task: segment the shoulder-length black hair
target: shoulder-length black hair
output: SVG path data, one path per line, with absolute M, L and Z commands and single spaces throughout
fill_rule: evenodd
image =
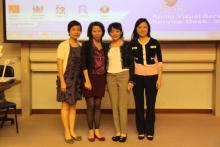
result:
M 92 28 L 95 26 L 99 26 L 101 28 L 102 32 L 101 40 L 102 38 L 103 37 L 105 33 L 105 29 L 103 24 L 101 22 L 97 21 L 90 23 L 87 31 L 87 38 L 88 36 L 90 41 L 93 37 L 92 36 Z
M 117 22 L 113 22 L 115 23 L 111 23 L 108 27 L 108 34 L 109 32 L 109 35 L 112 30 L 112 28 L 116 29 L 121 31 L 122 33 L 120 37 L 121 38 L 123 38 L 123 32 L 121 23 Z
M 68 23 L 68 27 L 67 28 L 69 34 L 71 29 L 73 26 L 79 26 L 80 28 L 81 33 L 82 32 L 82 28 L 81 24 L 77 21 L 75 20 L 73 20 Z
M 137 28 L 142 22 L 146 22 L 148 26 L 148 31 L 147 36 L 150 37 L 150 34 L 151 30 L 150 25 L 147 19 L 145 18 L 140 18 L 136 21 L 135 25 L 132 35 L 132 40 L 140 38 L 139 37 L 139 36 L 137 32 Z

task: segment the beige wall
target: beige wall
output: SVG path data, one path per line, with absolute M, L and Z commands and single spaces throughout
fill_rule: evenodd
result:
M 166 109 L 212 109 L 217 106 L 218 110 L 219 105 L 213 105 L 216 100 L 215 98 L 213 101 L 215 77 L 216 47 L 216 43 L 178 43 L 173 42 L 169 43 L 162 43 L 162 47 L 164 60 L 164 74 L 162 82 L 162 87 L 158 95 L 157 104 L 157 108 Z M 21 57 L 23 61 L 23 56 L 21 56 L 21 51 L 23 46 L 29 47 L 25 52 L 28 59 L 21 63 L 30 62 L 30 70 L 26 71 L 30 73 L 30 85 L 28 85 L 28 81 L 25 81 L 25 85 L 22 87 L 29 86 L 30 88 L 30 96 L 23 96 L 26 98 L 21 98 L 21 85 L 16 86 L 6 92 L 9 100 L 14 101 L 18 104 L 18 108 L 23 108 L 28 105 L 27 109 L 56 109 L 60 107 L 60 103 L 56 103 L 56 89 L 55 85 L 56 75 L 56 48 L 57 44 L 30 44 L 30 46 L 27 44 L 19 45 L 21 44 L 9 44 L 3 43 L 3 36 L 2 21 L 0 21 L 0 42 L 4 47 L 4 55 L 1 59 L 1 62 L 8 58 Z M 25 77 L 21 78 L 24 72 L 23 67 L 27 65 L 21 65 L 20 60 L 14 65 L 17 79 L 24 79 Z M 103 102 L 103 108 L 110 108 L 110 103 L 108 97 L 108 92 Z M 85 108 L 85 103 L 84 100 L 78 103 L 78 108 Z M 134 108 L 133 97 L 129 101 L 129 108 Z M 0 20 L 2 20 L 2 10 L 0 13 Z M 24 103 L 24 99 L 29 101 Z M 26 89 L 22 89 L 23 93 Z M 2 4 L 0 3 L 1 10 Z
M 213 102 L 213 106 L 214 112 L 216 116 L 220 116 L 220 89 L 219 91 L 220 87 L 220 41 L 217 45 L 217 52 L 216 54 L 217 58 L 215 66 L 216 72 L 215 70 L 214 81 L 213 85 L 216 87 L 213 89 L 214 93 Z
M 205 44 L 162 44 L 163 53 L 164 59 L 164 69 L 163 84 L 158 96 L 157 108 L 166 109 L 212 109 L 212 97 L 214 65 L 216 58 L 216 51 L 214 43 L 207 43 Z M 56 93 L 55 81 L 56 77 L 56 45 L 40 44 L 33 44 L 31 47 L 30 57 L 32 74 L 32 105 L 33 109 L 38 109 L 59 108 L 60 105 L 55 101 Z M 107 93 L 103 103 L 103 108 L 111 108 Z M 131 98 L 129 102 L 129 108 L 134 108 L 133 98 Z M 81 101 L 78 105 L 79 108 L 85 108 L 85 102 Z

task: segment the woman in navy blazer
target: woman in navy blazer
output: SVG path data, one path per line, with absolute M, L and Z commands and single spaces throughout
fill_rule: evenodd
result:
M 148 140 L 153 140 L 154 135 L 155 113 L 155 107 L 157 91 L 161 87 L 162 67 L 162 55 L 160 46 L 159 42 L 155 39 L 151 37 L 150 32 L 150 25 L 148 21 L 144 18 L 137 19 L 133 33 L 131 44 L 132 54 L 133 54 L 135 67 L 134 74 L 134 82 L 135 84 L 133 90 L 135 100 L 136 114 L 136 125 L 139 139 L 144 139 L 145 133 Z M 147 107 L 146 112 L 146 119 L 144 116 L 144 91 L 145 89 L 146 103 Z

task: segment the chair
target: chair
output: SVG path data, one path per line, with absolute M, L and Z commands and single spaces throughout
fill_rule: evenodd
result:
M 14 123 L 14 118 L 8 118 L 8 116 L 7 115 L 10 109 L 13 109 L 13 111 L 15 118 L 16 128 L 16 132 L 19 133 L 18 126 L 17 118 L 16 105 L 15 103 L 7 101 L 5 97 L 4 91 L 0 91 L 0 113 L 1 111 L 0 122 L 1 122 L 0 127 L 2 128 L 5 122 L 6 121 L 10 121 L 12 126 Z M 9 66 L 7 66 L 6 69 L 4 77 L 14 77 L 14 71 L 13 67 Z M 0 65 L 0 76 L 2 76 L 4 65 Z M 6 82 L 5 84 L 7 84 Z

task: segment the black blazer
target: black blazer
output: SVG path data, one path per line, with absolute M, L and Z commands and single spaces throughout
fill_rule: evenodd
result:
M 83 70 L 86 69 L 88 70 L 88 74 L 92 74 L 92 68 L 94 63 L 93 60 L 94 62 L 93 52 L 92 41 L 88 40 L 90 41 L 87 41 L 83 42 L 82 47 L 81 54 L 82 64 L 82 68 Z M 104 51 L 105 61 L 105 70 L 106 72 L 106 68 L 107 62 L 106 63 L 107 57 L 107 52 L 108 44 L 102 42 L 102 46 Z
M 132 54 L 132 51 L 130 47 L 130 43 L 125 41 L 122 46 L 120 46 L 121 59 L 122 69 L 129 69 L 129 82 L 134 82 L 134 62 Z M 108 66 L 108 55 L 107 57 L 107 68 Z M 107 53 L 108 54 L 110 48 L 108 48 Z
M 146 63 L 150 65 L 151 64 L 155 64 L 155 57 L 157 57 L 158 62 L 162 62 L 162 55 L 160 45 L 158 41 L 156 39 L 150 38 L 149 42 L 145 45 L 146 55 Z M 132 53 L 134 57 L 134 60 L 136 63 L 143 64 L 143 50 L 142 46 L 138 41 L 138 39 L 137 41 L 136 39 L 131 41 L 131 47 Z

